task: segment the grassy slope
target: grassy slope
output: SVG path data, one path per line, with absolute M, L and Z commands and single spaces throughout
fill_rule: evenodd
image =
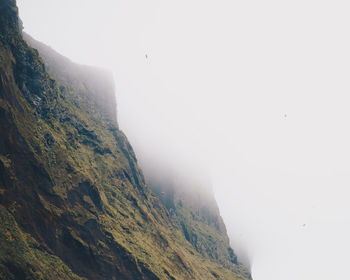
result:
M 171 221 L 167 210 L 145 184 L 142 173 L 138 167 L 135 156 L 127 140 L 113 119 L 113 108 L 106 109 L 98 100 L 91 98 L 95 90 L 83 81 L 64 81 L 49 75 L 44 64 L 37 51 L 29 47 L 22 37 L 17 27 L 17 13 L 14 1 L 0 0 L 1 27 L 0 54 L 0 219 L 0 279 L 79 279 L 83 277 L 90 279 L 246 279 L 202 256 L 185 238 L 182 232 Z

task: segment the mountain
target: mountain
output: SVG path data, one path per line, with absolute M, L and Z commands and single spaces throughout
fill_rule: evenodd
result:
M 123 132 L 118 127 L 112 75 L 101 69 L 74 64 L 50 48 L 22 33 L 15 0 L 0 0 L 0 226 L 0 279 L 121 279 L 125 280 L 150 279 L 250 279 L 249 273 L 238 261 L 229 245 L 225 228 L 216 206 L 204 207 L 202 203 L 193 203 L 189 197 L 170 199 L 171 208 L 156 187 L 150 188 L 138 164 L 134 151 Z M 155 185 L 155 179 L 149 178 L 150 186 Z M 215 206 L 215 201 L 211 198 L 208 203 Z

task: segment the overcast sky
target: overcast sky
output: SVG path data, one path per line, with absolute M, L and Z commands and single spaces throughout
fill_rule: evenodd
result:
M 309 280 L 350 279 L 348 256 L 350 249 L 350 124 L 350 2 L 343 0 L 295 0 L 291 1 L 255 0 L 69 0 L 18 0 L 25 30 L 37 39 L 49 45 L 76 62 L 109 68 L 115 75 L 119 123 L 137 150 L 151 153 L 159 157 L 164 156 L 177 163 L 198 166 L 200 170 L 210 170 L 214 190 L 234 247 L 240 253 L 250 258 L 254 280 Z

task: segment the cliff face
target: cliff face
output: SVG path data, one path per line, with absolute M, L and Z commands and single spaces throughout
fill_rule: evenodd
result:
M 221 265 L 237 273 L 250 278 L 250 274 L 246 267 L 239 261 L 233 250 L 230 246 L 229 239 L 227 235 L 226 227 L 221 217 L 208 180 L 201 178 L 196 178 L 194 175 L 190 177 L 186 176 L 179 170 L 152 162 L 149 167 L 145 166 L 144 169 L 149 184 L 154 193 L 166 207 L 170 215 L 171 220 L 178 229 L 182 232 L 186 239 L 203 257 Z
M 186 213 L 175 221 L 169 211 L 146 184 L 132 148 L 124 134 L 119 130 L 116 119 L 114 95 L 110 76 L 101 70 L 74 64 L 47 47 L 25 35 L 32 47 L 23 39 L 15 1 L 11 0 L 0 0 L 0 226 L 0 279 L 185 279 L 246 279 L 249 275 L 198 249 L 187 232 L 178 226 L 182 220 L 193 221 Z M 203 236 L 200 242 L 208 248 L 214 245 Z

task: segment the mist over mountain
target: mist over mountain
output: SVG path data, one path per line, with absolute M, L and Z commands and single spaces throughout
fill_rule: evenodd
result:
M 133 279 L 235 279 L 240 280 L 251 279 L 248 269 L 240 263 L 229 243 L 225 227 L 210 189 L 192 186 L 205 184 L 206 178 L 200 180 L 181 175 L 181 171 L 144 161 L 145 175 L 140 168 L 134 151 L 127 138 L 119 128 L 116 113 L 116 102 L 111 74 L 102 69 L 74 64 L 47 46 L 23 33 L 15 0 L 0 0 L 0 7 L 0 240 L 0 278 L 5 280 L 16 279 Z
M 345 0 L 248 1 L 232 0 L 127 0 L 73 0 L 17 0 L 25 31 L 77 63 L 103 67 L 113 72 L 118 106 L 118 124 L 128 137 L 147 180 L 147 170 L 143 162 L 157 162 L 157 168 L 175 169 L 176 178 L 190 177 L 192 186 L 209 186 L 208 181 L 198 184 L 196 179 L 210 175 L 217 203 L 227 228 L 232 247 L 241 260 L 247 258 L 255 280 L 307 280 L 350 279 L 347 258 L 350 247 L 349 196 L 350 172 L 350 134 L 348 130 L 349 111 L 350 39 L 347 35 L 350 22 L 350 2 Z

